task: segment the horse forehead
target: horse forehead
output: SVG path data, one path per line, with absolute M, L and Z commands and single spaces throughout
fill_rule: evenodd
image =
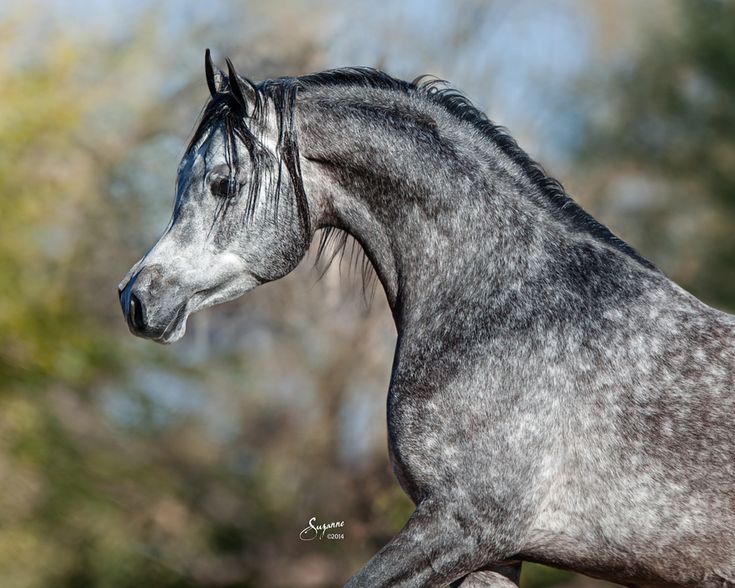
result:
M 195 173 L 205 173 L 224 159 L 223 149 L 224 143 L 224 135 L 216 129 L 206 134 L 184 154 L 180 162 L 178 170 L 179 181 Z

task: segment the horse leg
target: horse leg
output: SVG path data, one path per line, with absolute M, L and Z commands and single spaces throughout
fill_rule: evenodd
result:
M 386 588 L 390 587 L 417 588 L 447 585 L 451 582 L 486 566 L 488 561 L 503 561 L 508 555 L 490 547 L 478 545 L 477 537 L 469 531 L 474 527 L 457 511 L 457 507 L 448 501 L 439 503 L 427 500 L 419 504 L 401 531 L 368 562 L 366 566 L 348 581 L 344 588 Z M 502 576 L 498 576 L 497 580 L 502 580 Z
M 474 572 L 457 581 L 452 583 L 450 588 L 518 588 L 520 579 L 521 565 L 521 561 L 513 564 L 492 566 Z

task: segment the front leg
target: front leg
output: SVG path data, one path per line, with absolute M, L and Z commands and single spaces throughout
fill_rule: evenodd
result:
M 420 503 L 401 531 L 369 561 L 367 565 L 346 584 L 345 588 L 365 588 L 396 587 L 411 588 L 444 586 L 493 561 L 504 561 L 509 556 L 496 545 L 483 545 L 482 537 L 487 537 L 487 529 L 483 529 L 476 515 L 467 516 L 467 512 L 472 513 L 472 509 L 462 509 L 461 505 L 452 501 L 427 500 Z

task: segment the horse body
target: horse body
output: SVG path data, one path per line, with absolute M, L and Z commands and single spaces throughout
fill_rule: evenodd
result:
M 673 586 L 724 586 L 724 580 L 733 581 L 733 435 L 729 416 L 735 408 L 732 391 L 734 354 L 720 343 L 735 336 L 732 323 L 673 287 L 654 298 L 665 305 L 632 309 L 622 325 L 613 319 L 606 327 L 616 333 L 612 338 L 606 336 L 579 355 L 581 361 L 605 366 L 591 377 L 574 368 L 569 369 L 571 404 L 556 416 L 566 420 L 564 459 L 552 471 L 545 498 L 530 529 L 532 548 L 524 548 L 525 559 L 571 568 L 628 585 Z M 703 341 L 702 333 L 708 333 L 712 339 Z
M 210 178 L 204 162 L 223 157 L 220 119 L 214 113 L 200 129 L 182 163 L 176 212 L 169 231 L 121 284 L 121 301 L 133 333 L 165 340 L 169 333 L 183 334 L 186 311 L 220 301 L 291 271 L 318 228 L 337 228 L 357 238 L 384 287 L 399 332 L 388 398 L 389 450 L 398 481 L 418 507 L 402 531 L 347 584 L 351 586 L 434 586 L 465 580 L 462 585 L 509 585 L 523 561 L 537 561 L 636 586 L 735 586 L 735 318 L 706 306 L 678 286 L 585 213 L 500 130 L 487 121 L 461 96 L 399 81 L 369 70 L 346 70 L 250 85 L 230 74 L 208 72 L 214 103 L 248 116 L 253 139 L 242 130 L 254 174 L 253 151 L 266 144 L 288 169 L 277 176 L 290 192 L 275 199 L 235 196 L 227 205 L 253 211 L 247 246 L 231 221 L 199 246 L 219 264 L 221 290 L 199 278 L 183 301 L 165 303 L 152 285 L 162 279 L 179 223 L 188 237 L 204 232 L 203 209 L 216 190 L 194 192 L 192 178 Z M 229 152 L 243 147 L 232 141 Z M 247 274 L 239 283 L 235 271 Z

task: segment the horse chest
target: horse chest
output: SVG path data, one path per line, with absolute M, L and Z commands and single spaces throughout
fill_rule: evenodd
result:
M 477 458 L 469 444 L 468 431 L 462 429 L 460 415 L 436 399 L 421 397 L 412 390 L 391 388 L 388 400 L 388 434 L 390 459 L 395 474 L 401 486 L 414 501 L 446 484 L 447 473 L 468 471 Z

